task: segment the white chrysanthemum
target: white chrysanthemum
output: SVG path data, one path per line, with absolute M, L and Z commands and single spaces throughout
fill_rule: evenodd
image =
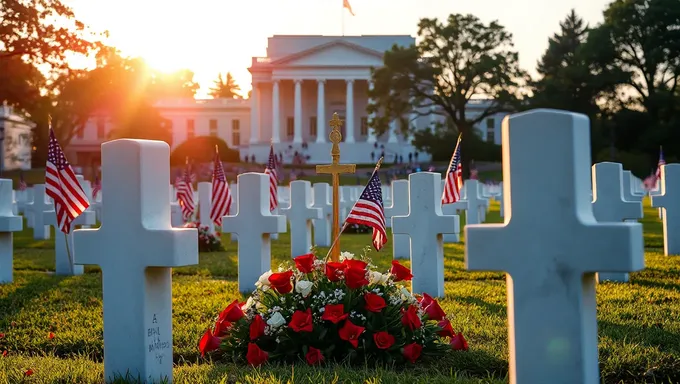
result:
M 355 259 L 354 258 L 354 254 L 350 252 L 343 251 L 340 255 L 340 261 L 349 260 Z
M 371 271 L 369 277 L 369 281 L 371 284 L 380 285 L 384 285 L 388 280 L 388 275 L 375 271 Z
M 255 303 L 255 302 L 251 295 L 245 303 L 241 308 L 244 311 L 248 311 Z
M 285 319 L 280 313 L 281 312 L 275 312 L 267 321 L 268 325 L 273 328 L 277 328 L 287 323 Z
M 265 291 L 269 289 L 270 285 L 269 277 L 272 275 L 272 271 L 270 270 L 261 275 L 258 279 L 258 280 L 255 284 L 257 288 L 263 290 L 261 291 Z
M 297 293 L 299 293 L 305 298 L 310 295 L 313 285 L 313 283 L 309 281 L 305 280 L 298 280 L 296 283 L 295 289 Z

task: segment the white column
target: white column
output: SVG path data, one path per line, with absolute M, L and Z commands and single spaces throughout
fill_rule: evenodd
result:
M 252 82 L 251 103 L 251 108 L 250 137 L 250 144 L 258 143 L 259 139 L 259 107 L 258 102 L 259 96 L 258 87 L 258 83 Z
M 409 117 L 409 127 L 410 129 L 408 134 L 407 143 L 408 144 L 410 145 L 414 139 L 414 135 L 413 132 L 418 128 L 417 124 L 418 114 L 415 110 L 415 103 L 414 99 L 411 99 L 410 104 L 413 109 Z
M 325 80 L 317 80 L 318 89 L 317 92 L 317 134 L 316 143 L 324 143 L 326 140 L 326 133 L 325 128 L 327 124 L 325 114 Z
M 398 127 L 398 121 L 399 120 L 395 119 L 390 122 L 389 127 L 389 132 L 388 143 L 397 143 L 398 141 L 397 131 Z
M 302 143 L 302 91 L 301 87 L 302 81 L 301 79 L 294 80 L 295 85 L 294 92 L 294 134 L 293 143 Z
M 368 143 L 375 143 L 376 141 L 376 137 L 375 133 L 372 128 L 370 128 L 371 121 L 375 120 L 376 115 L 375 112 L 370 114 L 368 118 L 369 122 L 369 124 L 367 140 Z M 373 82 L 369 80 L 368 83 L 369 90 L 372 91 L 374 87 L 374 83 Z M 368 103 L 373 105 L 374 101 L 374 100 L 369 98 Z
M 353 88 L 354 80 L 346 80 L 347 84 L 346 95 L 346 115 L 345 119 L 346 135 L 344 142 L 351 143 L 355 143 L 354 134 L 354 100 L 353 96 L 354 90 Z
M 281 123 L 280 114 L 280 105 L 279 84 L 279 80 L 274 80 L 272 88 L 272 140 L 275 144 L 280 142 L 280 121 Z
M 437 115 L 435 113 L 436 109 L 434 105 L 430 106 L 430 111 L 429 120 L 430 128 L 433 133 L 435 132 L 435 128 Z

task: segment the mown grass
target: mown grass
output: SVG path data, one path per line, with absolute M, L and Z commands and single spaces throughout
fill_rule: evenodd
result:
M 199 337 L 221 309 L 234 298 L 242 298 L 236 286 L 236 245 L 225 236 L 226 251 L 200 255 L 200 265 L 174 269 L 173 274 L 174 382 L 182 383 L 506 383 L 508 367 L 506 297 L 504 275 L 500 273 L 468 272 L 464 268 L 463 243 L 445 245 L 446 290 L 442 305 L 452 318 L 454 329 L 464 332 L 470 343 L 470 352 L 452 353 L 445 358 L 402 369 L 342 366 L 334 364 L 312 370 L 302 362 L 293 366 L 267 365 L 259 369 L 200 358 L 196 345 Z M 96 266 L 87 266 L 85 275 L 74 277 L 57 277 L 49 273 L 54 270 L 53 240 L 35 242 L 30 229 L 15 235 L 15 284 L 0 286 L 0 348 L 8 354 L 0 360 L 0 383 L 100 383 L 103 378 L 102 305 L 101 276 Z M 655 211 L 647 205 L 645 218 L 646 270 L 632 274 L 630 284 L 606 283 L 598 286 L 598 306 L 600 367 L 604 383 L 680 382 L 680 258 L 663 256 L 661 226 Z M 288 236 L 284 234 L 272 244 L 272 266 L 290 258 Z M 343 235 L 341 248 L 359 253 L 370 241 L 369 235 Z M 392 258 L 391 248 L 372 254 L 374 262 L 386 270 Z M 487 221 L 500 222 L 495 203 Z M 28 368 L 33 371 L 32 377 L 23 376 Z

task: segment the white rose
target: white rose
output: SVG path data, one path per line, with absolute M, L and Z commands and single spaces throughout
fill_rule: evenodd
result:
M 254 304 L 255 306 L 255 302 L 252 297 L 253 296 L 249 297 L 245 304 L 242 306 L 242 310 L 245 311 L 249 310 Z
M 313 285 L 313 283 L 309 281 L 305 280 L 297 280 L 295 288 L 296 292 L 300 293 L 302 296 L 306 298 L 311 292 Z
M 388 279 L 388 275 L 375 271 L 371 271 L 369 277 L 369 282 L 372 284 L 379 285 L 383 285 L 386 283 Z
M 354 254 L 349 252 L 343 251 L 340 255 L 340 260 L 342 261 L 347 260 L 351 260 L 354 258 Z
M 287 323 L 285 319 L 279 312 L 275 312 L 267 321 L 268 325 L 273 328 L 277 328 Z
M 256 283 L 255 282 L 256 287 L 264 291 L 265 291 L 270 287 L 270 283 L 269 278 L 272 274 L 272 271 L 270 270 L 261 275 Z

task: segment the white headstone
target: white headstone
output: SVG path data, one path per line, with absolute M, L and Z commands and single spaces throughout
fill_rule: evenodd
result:
M 65 276 L 74 275 L 82 275 L 84 271 L 83 265 L 75 265 L 75 261 L 73 245 L 73 231 L 67 235 L 59 230 L 56 212 L 53 210 L 44 212 L 44 222 L 48 224 L 54 228 L 55 237 L 54 241 L 55 247 L 55 271 L 56 275 L 61 275 Z M 71 225 L 72 231 L 77 225 L 88 226 L 96 224 L 96 212 L 87 210 L 73 220 Z
M 595 287 L 595 271 L 630 272 L 644 268 L 642 228 L 639 223 L 597 223 L 593 215 L 590 200 L 590 135 L 588 118 L 583 115 L 560 111 L 540 109 L 505 117 L 502 128 L 503 174 L 506 215 L 504 224 L 471 225 L 465 228 L 466 247 L 465 256 L 467 270 L 507 272 L 507 285 L 510 359 L 510 383 L 564 383 L 599 384 Z M 560 177 L 535 177 L 549 174 Z
M 150 382 L 159 382 L 167 378 L 172 383 L 173 356 L 172 347 L 172 267 L 198 264 L 198 245 L 196 228 L 172 228 L 170 221 L 170 201 L 167 183 L 170 177 L 169 155 L 170 151 L 168 144 L 158 141 L 121 139 L 103 143 L 101 147 L 102 159 L 102 187 L 107 197 L 103 204 L 105 220 L 99 229 L 82 229 L 74 231 L 74 256 L 77 264 L 99 264 L 102 268 L 104 333 L 104 378 L 108 381 L 115 375 L 129 374 Z
M 441 211 L 441 174 L 429 172 L 417 172 L 409 175 L 409 213 L 404 216 L 393 216 L 392 221 L 394 233 L 408 235 L 410 239 L 410 247 L 411 267 L 413 276 L 412 283 L 412 292 L 417 293 L 426 293 L 435 297 L 444 297 L 444 261 L 442 233 L 454 233 L 459 232 L 459 216 L 444 216 Z
M 291 256 L 294 257 L 309 253 L 312 245 L 312 220 L 322 218 L 322 214 L 321 209 L 312 207 L 313 200 L 311 182 L 303 180 L 297 180 L 290 183 L 290 207 L 282 210 L 282 214 L 286 216 L 290 225 Z
M 19 216 L 15 216 L 12 212 L 12 179 L 0 179 L 0 284 L 13 282 L 13 232 L 17 232 L 23 230 L 23 219 Z
M 198 195 L 200 223 L 201 226 L 207 226 L 210 233 L 215 234 L 215 229 L 214 223 L 210 217 L 210 213 L 212 206 L 212 182 L 198 182 Z
M 623 196 L 623 191 L 624 187 L 622 178 L 623 172 L 622 165 L 618 163 L 608 162 L 601 162 L 592 166 L 593 201 L 592 203 L 593 215 L 598 222 L 621 222 L 631 218 L 635 221 L 643 217 L 642 202 L 626 201 Z M 629 281 L 629 273 L 605 273 L 597 273 L 598 282 L 608 281 L 625 282 Z
M 26 202 L 24 205 L 24 214 L 26 217 L 27 221 L 27 225 L 29 228 L 33 228 L 33 219 L 32 214 L 29 209 L 31 207 L 27 205 L 34 201 L 34 193 L 35 191 L 33 187 L 29 187 L 26 191 Z
M 460 211 L 467 211 L 467 203 L 463 195 L 464 187 L 460 193 L 460 198 L 457 202 L 449 204 L 442 204 L 441 208 L 443 214 L 449 216 L 454 215 L 458 215 Z M 452 243 L 456 243 L 460 242 L 460 233 L 453 234 L 443 234 L 443 241 L 445 244 Z M 442 179 L 441 186 L 442 191 L 444 190 L 446 181 L 445 179 Z
M 482 215 L 488 200 L 487 200 L 478 195 L 478 180 L 470 179 L 464 181 L 463 190 L 464 188 L 464 199 L 467 205 L 466 214 L 466 225 L 473 225 L 482 223 L 483 219 Z
M 44 218 L 44 212 L 51 211 L 54 209 L 52 203 L 47 201 L 47 198 L 44 184 L 37 184 L 33 186 L 34 196 L 33 201 L 27 204 L 27 209 L 32 216 L 33 226 L 33 235 L 35 240 L 45 240 L 50 238 L 50 226 L 45 223 Z
M 395 216 L 404 216 L 409 214 L 409 180 L 394 180 L 391 185 L 392 198 L 391 196 L 392 206 L 384 209 L 386 220 L 391 226 L 392 222 L 391 218 Z M 408 234 L 397 234 L 392 231 L 393 239 L 392 243 L 393 251 L 393 258 L 398 259 L 407 259 L 411 257 L 410 246 L 410 240 Z
M 269 196 L 269 176 L 262 173 L 245 173 L 238 175 L 238 184 L 239 196 L 237 213 L 232 216 L 225 216 L 223 220 L 222 233 L 237 233 L 239 238 L 238 247 L 238 284 L 240 292 L 248 292 L 254 290 L 254 284 L 263 273 L 271 269 L 271 250 L 270 233 L 282 233 L 286 231 L 286 217 L 279 215 L 272 215 L 270 211 Z
M 238 211 L 238 185 L 235 181 L 234 183 L 232 183 L 230 187 L 230 191 L 232 196 L 232 203 L 230 208 L 229 215 L 236 215 Z M 231 233 L 230 238 L 231 242 L 237 242 L 238 240 L 238 235 L 235 233 Z
M 633 183 L 633 179 L 635 178 L 632 174 L 632 172 L 627 170 L 623 170 L 623 186 L 622 190 L 624 199 L 627 201 L 631 201 L 642 202 L 644 195 L 642 194 L 638 194 L 635 190 Z
M 504 216 L 504 205 L 503 184 L 502 180 L 499 184 L 499 192 L 500 190 L 499 197 L 500 209 L 499 213 L 501 218 L 505 217 Z
M 667 164 L 661 166 L 660 190 L 660 194 L 651 197 L 652 206 L 663 210 L 664 253 L 666 256 L 673 255 L 680 255 L 680 164 Z
M 314 201 L 312 206 L 321 210 L 323 216 L 319 219 L 313 220 L 313 227 L 314 245 L 321 247 L 330 247 L 331 243 L 331 228 L 332 204 L 329 200 L 330 186 L 328 183 L 315 183 L 313 186 Z
M 92 212 L 91 214 L 87 214 L 89 218 L 82 217 L 80 222 L 76 224 L 81 225 L 81 228 L 88 228 L 92 225 L 96 224 L 96 213 L 93 208 L 92 189 L 90 182 L 81 175 L 75 175 L 88 200 L 90 204 L 86 210 L 88 212 Z M 71 243 L 72 245 L 72 237 L 71 239 Z M 84 222 L 87 221 L 87 223 Z

